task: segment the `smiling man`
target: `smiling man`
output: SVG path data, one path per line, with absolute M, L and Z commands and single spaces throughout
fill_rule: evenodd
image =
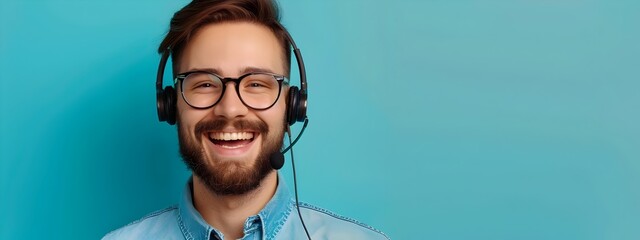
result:
M 297 87 L 291 87 L 288 79 L 291 58 L 290 47 L 292 40 L 279 22 L 277 5 L 269 0 L 220 0 L 216 1 L 193 1 L 176 13 L 171 21 L 169 32 L 158 50 L 164 55 L 159 72 L 158 99 L 159 115 L 162 120 L 177 124 L 181 156 L 193 173 L 177 205 L 155 212 L 108 234 L 104 239 L 355 239 L 389 239 L 382 233 L 369 226 L 312 205 L 297 202 L 276 171 L 281 165 L 272 163 L 274 154 L 279 154 L 283 146 L 284 134 L 293 122 L 289 116 L 301 102 L 292 96 L 299 94 Z M 170 54 L 173 60 L 174 86 L 161 89 L 161 78 L 166 60 Z

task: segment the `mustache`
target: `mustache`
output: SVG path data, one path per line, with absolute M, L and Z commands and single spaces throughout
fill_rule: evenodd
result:
M 222 131 L 225 127 L 229 126 L 233 126 L 236 130 L 241 131 L 246 131 L 257 132 L 261 134 L 265 134 L 268 133 L 269 129 L 268 125 L 264 122 L 259 120 L 251 121 L 243 119 L 233 120 L 232 121 L 222 118 L 217 119 L 209 120 L 204 120 L 196 124 L 195 129 L 196 136 L 200 137 L 203 133 L 216 131 L 218 132 Z

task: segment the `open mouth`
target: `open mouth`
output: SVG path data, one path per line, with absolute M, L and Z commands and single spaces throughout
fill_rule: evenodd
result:
M 215 145 L 222 148 L 229 149 L 237 149 L 246 146 L 252 142 L 258 134 L 253 132 L 210 132 L 208 135 L 209 140 Z

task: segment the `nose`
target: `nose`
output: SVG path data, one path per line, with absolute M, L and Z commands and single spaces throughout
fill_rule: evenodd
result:
M 225 91 L 223 94 L 222 99 L 213 107 L 213 111 L 216 116 L 231 119 L 245 116 L 248 112 L 248 108 L 244 105 L 240 99 L 236 90 L 235 82 L 227 82 Z

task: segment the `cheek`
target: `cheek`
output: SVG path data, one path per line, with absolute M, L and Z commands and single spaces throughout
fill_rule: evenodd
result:
M 192 138 L 194 138 L 193 134 L 196 124 L 203 118 L 206 113 L 202 113 L 205 111 L 201 111 L 193 109 L 184 102 L 181 96 L 178 96 L 177 107 L 177 120 L 180 124 L 181 131 Z
M 287 94 L 284 94 L 278 101 L 276 105 L 274 107 L 276 111 L 275 115 L 277 115 L 275 117 L 280 124 L 284 123 L 286 121 L 287 103 Z
M 283 127 L 286 126 L 285 122 L 286 106 L 286 102 L 281 97 L 273 107 L 265 111 L 259 113 L 262 120 L 266 122 L 269 126 L 270 132 L 275 132 L 282 131 Z
M 185 103 L 180 95 L 178 95 L 177 104 L 176 108 L 177 107 L 176 111 L 178 115 L 177 116 L 178 121 L 182 122 L 184 124 L 188 122 L 185 118 L 189 116 L 188 111 L 189 110 L 188 108 L 189 106 Z

